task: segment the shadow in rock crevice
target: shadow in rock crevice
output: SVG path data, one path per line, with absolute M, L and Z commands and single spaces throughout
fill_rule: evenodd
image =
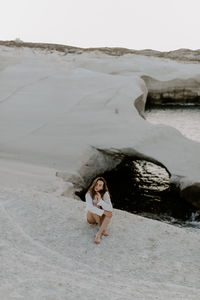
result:
M 195 210 L 194 206 L 180 198 L 180 191 L 171 184 L 170 183 L 170 174 L 166 169 L 152 162 L 136 157 L 125 157 L 116 167 L 111 170 L 99 174 L 94 177 L 102 176 L 106 179 L 110 193 L 113 207 L 119 209 L 151 218 L 161 220 L 169 220 L 175 219 L 174 223 L 179 220 L 184 221 L 189 219 L 191 215 Z M 90 184 L 76 193 L 84 202 L 85 200 L 85 194 L 87 191 L 94 178 L 93 177 Z

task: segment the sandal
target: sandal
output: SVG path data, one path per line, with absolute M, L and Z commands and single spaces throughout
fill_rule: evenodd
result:
M 94 242 L 97 244 L 99 244 L 101 240 L 101 235 L 100 235 L 97 233 L 95 237 Z

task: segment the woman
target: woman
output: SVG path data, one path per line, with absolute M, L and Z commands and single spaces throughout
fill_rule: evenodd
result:
M 110 199 L 110 195 L 108 189 L 106 181 L 103 177 L 97 177 L 93 182 L 89 188 L 85 196 L 86 201 L 87 221 L 90 224 L 98 224 L 99 229 L 95 237 L 94 242 L 97 244 L 99 244 L 101 240 L 101 235 L 107 236 L 109 235 L 106 230 L 107 227 L 111 220 L 112 216 L 113 207 Z

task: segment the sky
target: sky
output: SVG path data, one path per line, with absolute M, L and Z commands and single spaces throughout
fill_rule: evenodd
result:
M 14 40 L 18 38 L 25 42 L 53 43 L 79 47 L 83 48 L 92 47 L 120 47 L 140 50 L 143 49 L 152 49 L 162 51 L 168 51 L 183 48 L 196 49 L 200 49 L 200 38 L 199 34 L 200 24 L 200 0 L 103 0 L 0 0 L 1 9 L 0 28 L 0 40 Z

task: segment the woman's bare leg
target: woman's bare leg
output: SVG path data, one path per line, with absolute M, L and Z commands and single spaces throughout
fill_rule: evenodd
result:
M 111 220 L 111 217 L 108 217 L 106 215 L 97 233 L 101 235 L 102 235 L 102 234 L 106 229 Z
M 106 215 L 97 233 L 96 234 L 94 241 L 96 244 L 99 244 L 101 239 L 101 237 L 103 233 L 103 231 L 104 233 L 106 229 L 111 220 L 111 217 L 108 217 Z
M 87 213 L 87 219 L 88 223 L 93 224 L 97 223 L 100 227 L 100 216 L 98 216 L 98 215 L 93 213 L 89 211 Z
M 100 218 L 100 224 L 99 229 L 101 225 L 102 224 L 105 217 L 104 213 Z
M 103 214 L 100 218 L 100 223 L 99 228 L 100 228 L 102 224 L 104 219 L 105 219 L 105 215 Z M 107 231 L 105 230 L 104 229 L 102 233 L 104 236 L 108 236 L 109 235 Z
M 99 227 L 100 225 L 100 216 L 96 214 L 93 214 L 93 216 L 95 220 L 98 225 Z
M 111 217 L 108 217 L 106 215 L 97 233 L 96 234 L 94 241 L 96 244 L 99 244 L 101 239 L 102 234 L 105 233 L 107 227 L 111 220 Z
M 106 229 L 111 220 L 112 217 L 108 217 L 106 215 L 103 220 L 101 226 L 100 224 L 99 229 L 97 233 L 96 234 L 94 241 L 97 244 L 99 244 L 101 240 L 101 236 L 104 235 L 109 235 L 106 231 Z
M 93 214 L 89 211 L 87 211 L 87 217 L 86 215 L 87 221 L 89 224 L 96 224 L 96 220 L 94 219 Z

